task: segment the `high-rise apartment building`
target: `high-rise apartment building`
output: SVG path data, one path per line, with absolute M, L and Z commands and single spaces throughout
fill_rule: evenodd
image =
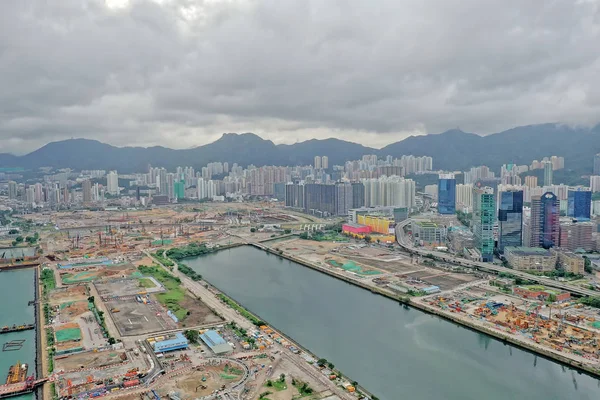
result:
M 593 165 L 593 174 L 596 175 L 600 175 L 600 153 L 599 153 L 594 156 Z
M 532 196 L 531 203 L 531 217 L 529 222 L 530 226 L 530 239 L 529 243 L 531 247 L 539 247 L 550 248 L 559 245 L 559 238 L 560 234 L 559 229 L 560 202 L 556 195 L 550 192 L 547 192 L 540 196 Z
M 496 218 L 495 198 L 493 189 L 488 187 L 482 188 L 473 188 L 473 231 L 475 238 L 476 245 L 481 254 L 483 262 L 493 262 L 494 240 L 494 226 Z
M 384 177 L 376 179 L 369 179 L 363 180 L 365 191 L 365 201 L 364 205 L 368 207 L 383 206 L 392 206 L 413 208 L 415 204 L 415 181 L 396 176 Z
M 506 246 L 518 247 L 522 246 L 523 238 L 522 226 L 523 222 L 523 196 L 524 192 L 521 190 L 505 191 L 501 192 L 499 197 L 498 218 L 499 229 L 498 244 L 499 253 L 503 253 Z
M 335 214 L 341 216 L 347 216 L 349 211 L 349 210 L 353 208 L 353 189 L 351 183 L 335 183 Z
M 111 171 L 106 175 L 107 179 L 107 192 L 112 195 L 116 195 L 119 194 L 118 175 L 117 171 Z
M 549 186 L 553 184 L 553 166 L 551 162 L 550 161 L 546 161 L 545 163 L 544 161 L 544 186 Z
M 322 156 L 321 159 L 321 165 L 322 169 L 327 170 L 329 168 L 328 163 L 328 157 L 326 156 Z
M 92 187 L 91 182 L 90 180 L 86 180 L 82 182 L 82 199 L 84 203 L 88 203 L 92 201 Z
M 178 199 L 183 199 L 185 196 L 185 181 L 181 180 L 182 181 L 178 181 L 174 182 L 174 197 Z
M 326 184 L 304 184 L 304 206 L 305 212 L 309 213 L 327 215 L 336 215 L 336 185 Z
M 530 188 L 534 188 L 538 186 L 538 181 L 537 176 L 526 176 L 525 179 L 525 186 L 529 187 Z
M 591 217 L 591 205 L 592 193 L 590 189 L 586 188 L 579 187 L 577 188 L 569 189 L 568 194 L 567 216 L 575 218 L 579 220 L 589 220 Z
M 473 184 L 457 184 L 456 187 L 456 208 L 458 209 L 462 208 L 473 209 Z
M 295 208 L 304 209 L 304 184 L 296 184 L 290 183 L 286 185 L 285 206 Z
M 600 176 L 598 175 L 593 175 L 591 176 L 590 177 L 590 188 L 592 192 L 600 192 Z
M 322 160 L 321 156 L 315 156 L 314 159 L 314 168 L 317 169 L 321 169 L 322 167 Z
M 448 215 L 455 214 L 456 192 L 456 180 L 454 174 L 440 174 L 438 184 L 438 212 L 443 215 Z
M 365 188 L 364 184 L 359 182 L 351 183 L 352 187 L 352 208 L 360 208 L 364 206 L 365 204 Z
M 13 181 L 9 181 L 8 184 L 8 196 L 10 200 L 14 200 L 17 199 L 18 195 L 18 187 L 17 182 Z

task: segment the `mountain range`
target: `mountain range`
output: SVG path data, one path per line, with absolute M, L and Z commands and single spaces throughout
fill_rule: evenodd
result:
M 594 155 L 600 152 L 600 125 L 590 128 L 569 126 L 562 124 L 540 124 L 519 127 L 484 136 L 455 129 L 438 134 L 412 136 L 379 149 L 370 148 L 359 144 L 333 138 L 320 140 L 314 139 L 290 145 L 277 145 L 252 133 L 227 133 L 213 143 L 188 149 L 176 150 L 160 146 L 150 147 L 117 147 L 94 140 L 82 139 L 72 139 L 50 143 L 28 154 L 20 156 L 4 153 L 0 154 L 0 167 L 22 167 L 26 169 L 36 169 L 40 167 L 117 170 L 122 173 L 145 171 L 148 165 L 173 169 L 178 166 L 202 167 L 208 163 L 218 161 L 248 165 L 312 165 L 315 155 L 328 156 L 330 165 L 342 164 L 346 161 L 359 159 L 366 154 L 399 157 L 403 155 L 432 156 L 434 170 L 464 170 L 474 166 L 485 165 L 496 171 L 504 163 L 530 164 L 532 160 L 554 155 L 565 157 L 565 168 L 585 174 L 591 173 Z

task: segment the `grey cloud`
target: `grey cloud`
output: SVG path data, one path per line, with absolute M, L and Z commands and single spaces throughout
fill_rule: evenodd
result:
M 600 109 L 600 53 L 596 50 L 600 32 L 599 1 L 556 2 L 536 1 L 422 0 L 334 1 L 229 0 L 215 1 L 170 0 L 120 0 L 126 7 L 110 9 L 103 0 L 46 2 L 39 0 L 3 0 L 0 9 L 0 151 L 26 152 L 47 142 L 72 137 L 95 138 L 115 145 L 157 145 L 184 148 L 213 141 L 223 132 L 255 132 L 278 143 L 334 136 L 378 147 L 411 134 L 440 132 L 455 127 L 484 134 L 523 124 L 557 121 L 582 124 L 596 124 Z

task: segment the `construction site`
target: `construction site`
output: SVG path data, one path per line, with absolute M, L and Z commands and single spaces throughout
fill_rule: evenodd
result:
M 584 306 L 567 303 L 554 303 L 527 299 L 508 293 L 497 292 L 493 286 L 481 285 L 421 298 L 416 301 L 442 310 L 459 318 L 466 318 L 483 326 L 498 330 L 543 349 L 560 353 L 580 362 L 595 364 L 600 363 L 600 331 L 592 327 L 596 317 L 579 312 Z

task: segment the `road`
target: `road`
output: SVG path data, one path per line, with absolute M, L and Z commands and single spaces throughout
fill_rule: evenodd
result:
M 571 285 L 545 277 L 533 275 L 525 272 L 512 269 L 490 263 L 479 262 L 455 257 L 451 253 L 437 251 L 425 248 L 414 247 L 410 239 L 408 239 L 404 232 L 404 227 L 411 223 L 412 219 L 408 219 L 397 224 L 396 229 L 396 235 L 397 243 L 405 250 L 413 254 L 418 254 L 423 256 L 432 255 L 444 261 L 458 265 L 483 270 L 488 270 L 498 273 L 503 272 L 514 276 L 533 281 L 546 286 L 555 288 L 570 292 L 582 296 L 599 296 L 599 292 Z
M 223 303 L 207 288 L 199 282 L 194 281 L 182 273 L 178 271 L 177 262 L 173 268 L 173 272 L 156 260 L 149 251 L 144 251 L 147 255 L 169 272 L 180 278 L 184 287 L 199 298 L 210 308 L 225 318 L 226 320 L 235 322 L 239 326 L 249 331 L 257 329 L 254 325 L 244 317 L 228 306 Z M 312 366 L 308 364 L 300 357 L 290 353 L 290 350 L 276 343 L 275 346 L 279 347 L 282 354 L 294 364 L 308 375 L 322 384 L 329 389 L 341 399 L 346 399 L 350 400 L 354 398 L 330 381 Z

